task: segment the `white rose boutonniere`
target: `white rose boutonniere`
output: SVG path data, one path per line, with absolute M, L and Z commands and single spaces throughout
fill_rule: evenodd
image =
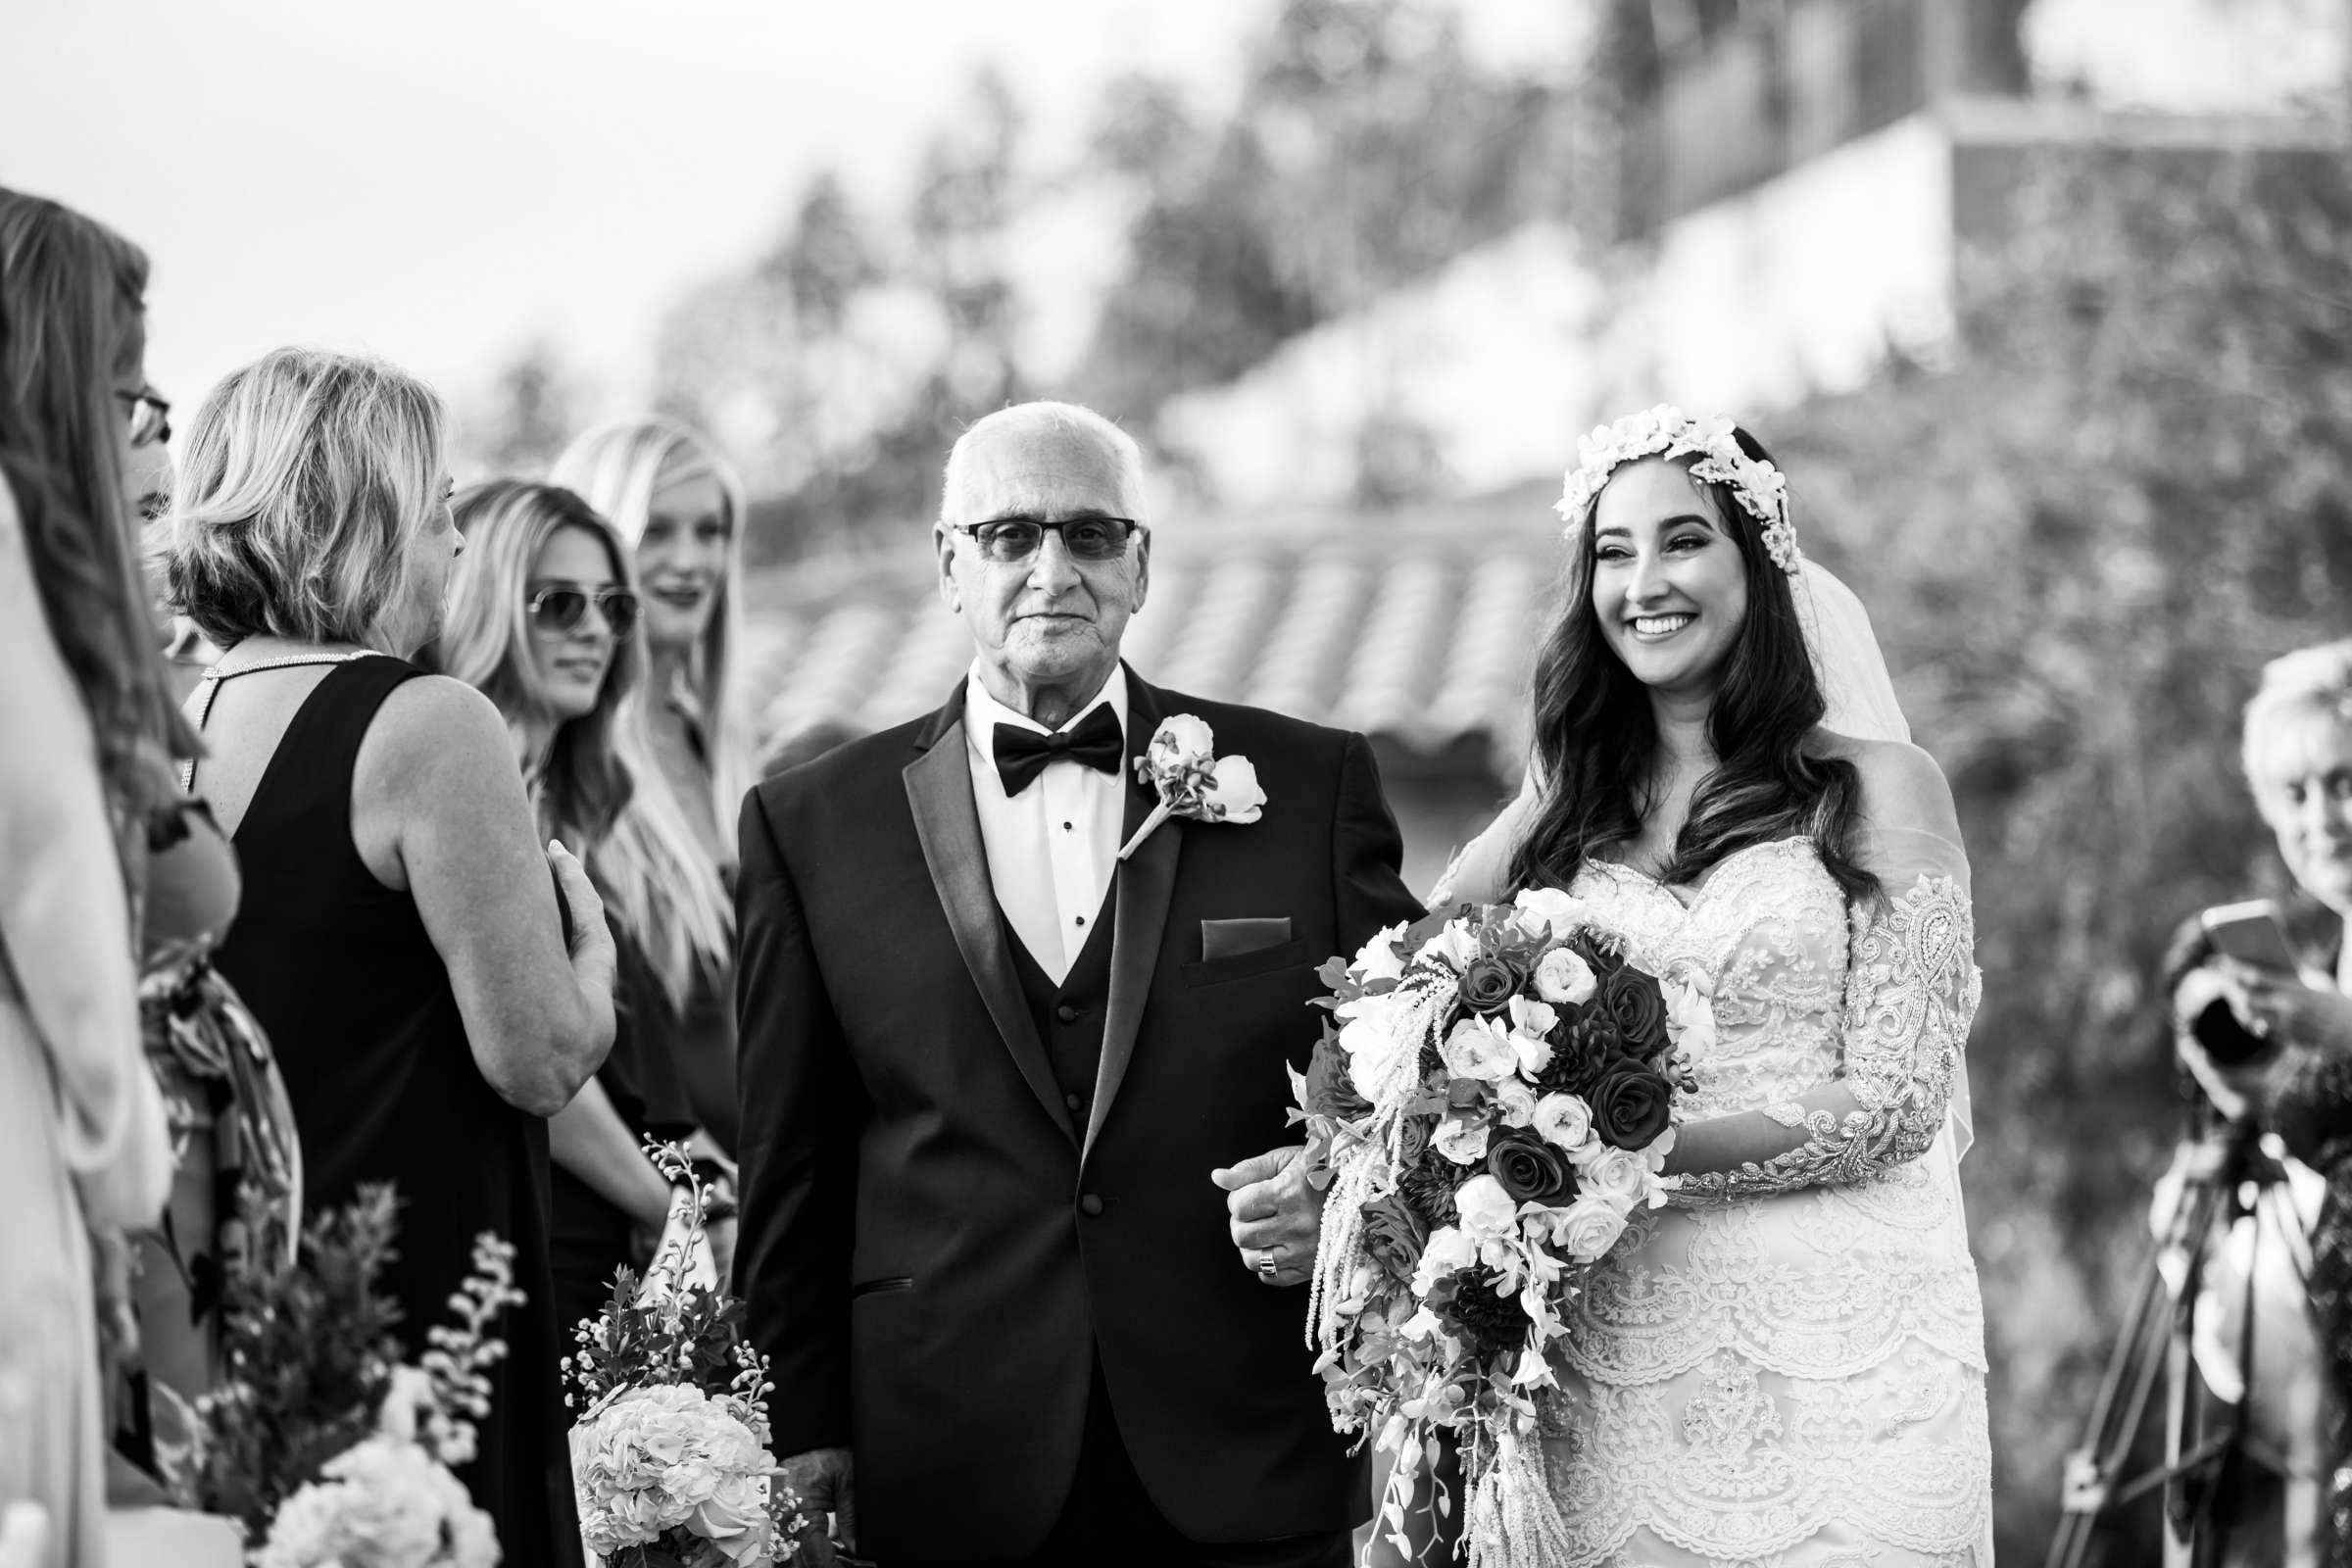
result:
M 1248 759 L 1238 755 L 1214 758 L 1211 727 L 1193 714 L 1176 714 L 1162 720 L 1135 765 L 1139 778 L 1153 784 L 1159 803 L 1117 854 L 1123 861 L 1167 818 L 1173 814 L 1203 822 L 1255 823 L 1267 799 Z

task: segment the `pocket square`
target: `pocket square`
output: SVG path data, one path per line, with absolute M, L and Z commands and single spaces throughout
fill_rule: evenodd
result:
M 1206 962 L 1242 956 L 1278 946 L 1291 940 L 1292 924 L 1289 917 L 1246 917 L 1226 919 L 1204 919 L 1200 922 L 1201 959 Z

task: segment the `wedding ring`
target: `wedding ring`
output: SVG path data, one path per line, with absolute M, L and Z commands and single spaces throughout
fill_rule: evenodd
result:
M 1273 1277 L 1278 1267 L 1275 1252 L 1269 1249 L 1259 1258 L 1255 1266 L 1257 1271 L 1261 1276 L 1269 1279 Z

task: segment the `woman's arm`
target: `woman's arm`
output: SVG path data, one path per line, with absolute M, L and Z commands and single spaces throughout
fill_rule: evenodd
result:
M 592 1076 L 564 1108 L 550 1118 L 550 1152 L 554 1162 L 618 1208 L 641 1228 L 658 1232 L 666 1219 L 672 1196 L 667 1181 L 647 1158 L 601 1084 Z
M 1925 1152 L 1945 1126 L 1965 1042 L 1980 995 L 1965 858 L 1948 789 L 1932 760 L 1908 745 L 1864 745 L 1855 759 L 1863 779 L 1862 863 L 1882 879 L 1881 896 L 1856 911 L 1842 1023 L 1843 1061 L 1839 1078 L 1779 1105 L 1682 1125 L 1666 1169 L 1679 1178 L 1671 1200 L 1680 1207 L 1715 1207 L 1810 1186 L 1857 1184 Z
M 401 684 L 386 700 L 361 747 L 354 783 L 354 816 L 364 853 L 371 839 L 386 842 L 448 972 L 476 1063 L 502 1099 L 536 1115 L 553 1116 L 567 1104 L 605 1057 L 613 1037 L 614 951 L 600 900 L 575 858 L 559 847 L 540 848 L 504 720 L 489 700 L 462 682 L 431 675 Z M 567 942 L 549 876 L 551 862 L 572 914 Z
M 163 1101 L 142 1054 L 127 906 L 91 728 L 80 695 L 49 634 L 12 500 L 0 484 L 0 730 L 9 738 L 0 747 L 0 949 L 12 983 L 48 1056 L 61 1152 L 94 1225 L 150 1224 L 163 1207 L 172 1171 Z
M 1501 810 L 1491 824 L 1455 855 L 1429 895 L 1428 908 L 1434 910 L 1464 903 L 1491 904 L 1506 900 L 1510 886 L 1510 862 L 1517 848 L 1534 821 L 1539 802 L 1539 783 L 1531 760 L 1520 791 Z

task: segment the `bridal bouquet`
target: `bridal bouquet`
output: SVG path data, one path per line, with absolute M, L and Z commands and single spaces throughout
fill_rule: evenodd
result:
M 494 1568 L 502 1555 L 493 1525 L 450 1469 L 475 1457 L 475 1421 L 487 1413 L 490 1384 L 484 1369 L 505 1354 L 505 1345 L 487 1331 L 499 1312 L 523 1299 L 513 1284 L 513 1247 L 486 1233 L 475 1240 L 473 1269 L 450 1302 L 456 1323 L 435 1326 L 417 1365 L 403 1364 L 389 1333 L 398 1309 L 374 1288 L 395 1232 L 393 1191 L 365 1185 L 352 1204 L 312 1221 L 294 1254 L 271 1245 L 233 1254 L 222 1298 L 224 1379 L 179 1411 L 187 1442 L 159 1446 L 159 1457 L 176 1501 L 237 1518 L 248 1540 L 262 1540 L 248 1558 L 255 1568 Z M 247 1222 L 260 1237 L 272 1221 L 266 1199 L 249 1194 Z
M 1705 996 L 1630 966 L 1612 935 L 1589 923 L 1582 904 L 1558 890 L 1529 890 L 1510 905 L 1478 906 L 1381 931 L 1350 963 L 1335 957 L 1323 970 L 1333 1016 L 1305 1073 L 1292 1073 L 1311 1169 L 1329 1185 L 1309 1315 L 1335 1427 L 1367 1434 L 1396 1457 L 1381 1515 L 1402 1551 L 1404 1506 L 1424 1459 L 1434 1466 L 1443 1430 L 1461 1451 L 1470 1561 L 1508 1565 L 1556 1561 L 1567 1544 L 1542 1468 L 1535 1392 L 1553 1383 L 1547 1351 L 1569 1332 L 1565 1311 L 1638 1211 L 1663 1203 L 1673 1092 L 1685 1081 L 1677 1048 L 1690 1032 L 1713 1027 Z
M 803 1525 L 795 1496 L 775 1481 L 763 1401 L 770 1390 L 764 1361 L 744 1339 L 742 1302 L 691 1278 L 691 1264 L 702 1224 L 705 1193 L 682 1147 L 666 1144 L 650 1147 L 656 1163 L 690 1195 L 691 1216 L 683 1240 L 664 1242 L 642 1286 L 626 1267 L 616 1271 L 613 1296 L 603 1313 L 576 1330 L 577 1352 L 564 1361 L 566 1405 L 579 1411 L 569 1437 L 580 1529 L 587 1546 L 607 1568 L 740 1568 L 792 1560 Z

